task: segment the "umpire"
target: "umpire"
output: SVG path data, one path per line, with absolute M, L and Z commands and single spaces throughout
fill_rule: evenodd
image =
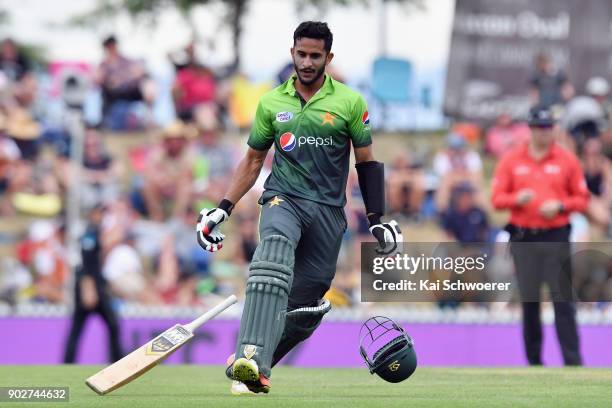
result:
M 122 356 L 119 338 L 119 326 L 116 314 L 112 307 L 112 299 L 108 292 L 106 282 L 102 274 L 102 246 L 100 240 L 100 225 L 103 215 L 103 207 L 99 206 L 92 209 L 89 215 L 89 223 L 81 241 L 82 264 L 77 270 L 75 289 L 75 300 L 71 328 L 67 339 L 64 358 L 64 363 L 70 364 L 75 362 L 75 359 L 78 343 L 88 316 L 92 313 L 96 313 L 101 316 L 108 329 L 109 341 L 109 357 L 112 362 L 119 360 Z
M 574 211 L 583 212 L 587 207 L 589 195 L 579 161 L 575 155 L 555 142 L 555 122 L 550 111 L 536 106 L 530 111 L 529 124 L 531 131 L 530 140 L 507 154 L 500 160 L 493 179 L 492 202 L 495 209 L 510 209 L 511 215 L 507 229 L 511 237 L 511 250 L 515 265 L 522 304 L 523 326 L 523 337 L 527 359 L 530 365 L 541 365 L 542 331 L 540 316 L 540 289 L 544 282 L 549 287 L 554 306 L 555 326 L 565 365 L 581 365 L 582 361 L 579 349 L 579 341 L 575 317 L 576 309 L 570 295 L 571 289 L 570 247 L 569 240 L 570 231 L 569 216 Z

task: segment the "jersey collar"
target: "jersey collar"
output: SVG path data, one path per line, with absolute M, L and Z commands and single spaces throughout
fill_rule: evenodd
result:
M 324 96 L 328 94 L 333 93 L 334 89 L 334 83 L 335 81 L 329 74 L 325 73 L 325 78 L 324 82 L 322 86 L 311 100 L 315 98 Z M 295 79 L 296 81 L 298 75 L 294 74 L 282 85 L 282 92 L 288 94 L 292 96 L 296 96 Z

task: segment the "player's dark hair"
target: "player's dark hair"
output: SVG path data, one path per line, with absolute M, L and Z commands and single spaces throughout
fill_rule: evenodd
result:
M 293 36 L 294 42 L 294 47 L 298 39 L 304 38 L 308 38 L 315 39 L 324 40 L 324 47 L 328 54 L 331 50 L 333 41 L 333 35 L 328 26 L 326 22 L 305 21 L 300 24 L 296 29 Z

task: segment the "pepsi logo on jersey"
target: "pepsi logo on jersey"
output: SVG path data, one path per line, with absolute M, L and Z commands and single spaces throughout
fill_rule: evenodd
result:
M 282 150 L 286 152 L 292 151 L 296 146 L 300 147 L 303 145 L 308 145 L 316 147 L 323 146 L 333 146 L 333 140 L 332 136 L 325 137 L 305 136 L 299 136 L 297 139 L 294 134 L 290 132 L 285 132 L 280 136 L 279 140 L 279 144 Z
M 290 132 L 286 132 L 281 135 L 279 141 L 280 146 L 282 150 L 288 152 L 294 149 L 296 145 L 296 139 L 294 135 Z
M 369 114 L 367 110 L 363 113 L 362 118 L 362 123 L 367 126 L 368 124 L 369 126 Z

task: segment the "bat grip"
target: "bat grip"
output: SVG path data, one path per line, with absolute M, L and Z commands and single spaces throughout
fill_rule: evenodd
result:
M 237 302 L 237 299 L 235 295 L 231 295 L 222 302 L 211 309 L 183 327 L 193 333 L 196 329 L 208 321 L 215 317 L 229 307 Z

